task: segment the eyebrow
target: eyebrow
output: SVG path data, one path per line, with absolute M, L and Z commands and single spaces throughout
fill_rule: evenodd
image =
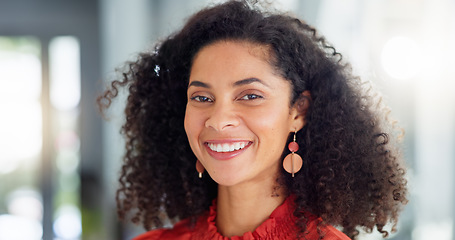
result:
M 261 84 L 270 88 L 270 86 L 268 85 L 263 81 L 257 78 L 248 78 L 246 79 L 240 80 L 233 83 L 233 86 L 236 87 L 250 84 L 256 82 Z M 211 88 L 211 85 L 200 81 L 194 80 L 196 81 L 192 81 L 188 86 L 188 88 L 192 86 L 199 87 L 207 88 Z
M 211 85 L 200 81 L 192 81 L 188 86 L 188 88 L 192 86 L 199 87 L 207 88 L 211 88 Z
M 261 84 L 270 88 L 270 86 L 263 81 L 257 78 L 248 78 L 246 79 L 240 80 L 235 82 L 233 85 L 234 86 L 239 86 L 246 85 L 256 82 Z

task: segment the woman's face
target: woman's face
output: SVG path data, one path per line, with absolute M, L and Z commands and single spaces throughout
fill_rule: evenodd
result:
M 269 47 L 244 42 L 220 41 L 205 47 L 199 51 L 194 60 L 190 75 L 188 90 L 188 100 L 185 118 L 185 128 L 191 148 L 212 178 L 220 185 L 231 186 L 245 182 L 258 181 L 265 178 L 275 178 L 282 161 L 281 156 L 286 144 L 289 133 L 303 128 L 304 120 L 295 108 L 290 108 L 291 87 L 289 82 L 274 73 L 273 69 L 267 62 Z

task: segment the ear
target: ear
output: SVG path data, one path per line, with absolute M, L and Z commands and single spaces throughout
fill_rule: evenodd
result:
M 305 118 L 309 107 L 311 103 L 311 96 L 310 92 L 307 90 L 303 92 L 302 92 L 300 96 L 294 104 L 291 109 L 291 114 L 293 118 L 292 121 L 290 132 L 298 131 L 302 129 L 305 126 L 306 122 Z

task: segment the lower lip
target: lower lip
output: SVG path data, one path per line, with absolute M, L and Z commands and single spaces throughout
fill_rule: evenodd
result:
M 209 155 L 218 160 L 228 160 L 233 158 L 241 154 L 248 148 L 253 144 L 250 141 L 244 148 L 230 152 L 217 152 L 210 149 L 207 144 L 204 144 L 206 148 Z

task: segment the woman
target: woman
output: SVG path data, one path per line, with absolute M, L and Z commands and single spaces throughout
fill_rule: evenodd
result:
M 153 53 L 142 53 L 123 75 L 123 80 L 115 81 L 99 100 L 102 107 L 108 107 L 117 94 L 120 87 L 128 87 L 129 93 L 123 130 L 126 137 L 126 151 L 117 198 L 119 216 L 124 219 L 131 210 L 136 210 L 131 221 L 143 224 L 146 229 L 157 228 L 134 239 L 138 240 L 159 239 L 355 239 L 360 229 L 371 231 L 375 228 L 385 236 L 389 233 L 384 227 L 390 221 L 394 232 L 400 208 L 406 203 L 406 183 L 398 152 L 394 144 L 394 128 L 388 123 L 384 108 L 373 98 L 367 85 L 351 75 L 349 67 L 341 62 L 341 55 L 309 26 L 303 22 L 287 15 L 262 12 L 247 2 L 230 1 L 223 4 L 202 10 L 190 18 L 182 30 L 170 36 L 157 47 Z M 169 221 L 174 225 L 172 229 L 160 229 Z M 332 226 L 337 226 L 343 233 Z

